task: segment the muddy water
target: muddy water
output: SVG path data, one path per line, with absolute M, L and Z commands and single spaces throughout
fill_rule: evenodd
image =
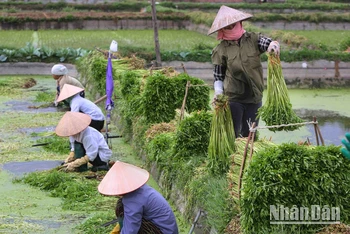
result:
M 0 202 L 0 233 L 73 233 L 74 227 L 81 222 L 88 215 L 83 213 L 64 210 L 61 207 L 62 199 L 51 197 L 46 193 L 37 189 L 24 184 L 17 183 L 13 183 L 12 180 L 32 171 L 46 170 L 54 167 L 60 164 L 62 156 L 58 155 L 48 154 L 40 147 L 30 147 L 38 137 L 32 137 L 31 133 L 39 133 L 50 132 L 54 130 L 54 125 L 59 117 L 60 113 L 59 109 L 53 107 L 41 108 L 28 108 L 31 106 L 38 106 L 43 103 L 34 102 L 35 96 L 40 92 L 55 90 L 55 84 L 51 77 L 34 77 L 37 81 L 37 85 L 31 88 L 21 90 L 23 94 L 17 95 L 11 93 L 10 96 L 4 96 L 0 94 Z
M 289 92 L 290 100 L 295 111 L 305 122 L 309 122 L 313 121 L 313 117 L 315 117 L 321 133 L 326 145 L 334 144 L 335 145 L 341 145 L 341 140 L 346 132 L 350 132 L 350 109 L 347 104 L 350 100 L 350 89 L 331 89 L 325 90 L 303 89 L 290 89 Z M 313 124 L 306 124 L 297 130 L 290 132 L 272 132 L 266 129 L 259 130 L 261 137 L 271 138 L 274 142 L 279 143 L 292 142 L 307 141 L 309 140 L 315 146 L 317 142 Z M 265 126 L 264 122 L 260 122 L 260 126 Z
M 45 193 L 37 189 L 21 184 L 11 182 L 13 177 L 2 169 L 0 169 L 0 185 L 1 189 L 0 194 L 0 233 L 7 233 L 11 234 L 20 233 L 71 233 L 72 228 L 80 222 L 84 214 L 80 214 L 76 212 L 63 211 L 60 206 L 62 200 L 57 198 L 50 197 Z

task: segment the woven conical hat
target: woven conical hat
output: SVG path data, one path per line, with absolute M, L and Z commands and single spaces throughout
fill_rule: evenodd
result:
M 58 136 L 66 137 L 67 136 L 72 136 L 82 131 L 88 127 L 91 121 L 91 117 L 88 115 L 83 113 L 77 112 L 73 112 L 67 111 L 63 116 L 56 127 L 55 131 Z
M 68 84 L 64 84 L 62 90 L 61 90 L 59 95 L 56 101 L 59 102 L 64 100 L 74 95 L 83 91 L 85 89 L 83 89 L 79 87 Z
M 208 35 L 209 35 L 225 27 L 240 21 L 253 17 L 253 15 L 240 11 L 237 10 L 223 5 L 220 8 L 209 31 L 208 30 Z
M 112 196 L 122 195 L 133 191 L 139 188 L 147 182 L 149 178 L 149 173 L 145 170 L 130 164 L 117 161 L 109 170 L 100 183 L 98 187 L 98 191 L 103 195 Z

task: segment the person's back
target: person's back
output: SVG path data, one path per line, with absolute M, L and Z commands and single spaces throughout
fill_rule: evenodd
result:
M 161 194 L 151 187 L 146 184 L 136 190 L 127 194 L 123 195 L 124 215 L 124 219 L 123 224 L 122 233 L 137 233 L 137 230 L 133 230 L 138 227 L 133 226 L 134 221 L 143 218 L 151 222 L 157 226 L 164 234 L 178 234 L 178 229 L 175 216 L 169 204 Z
M 85 150 L 85 154 L 88 155 L 90 161 L 94 161 L 97 155 L 99 155 L 101 161 L 108 163 L 109 160 L 112 155 L 112 151 L 109 149 L 108 145 L 105 140 L 103 135 L 98 131 L 94 128 L 89 126 L 81 132 L 73 136 L 74 140 L 82 144 Z
M 84 89 L 84 87 L 79 80 L 75 78 L 68 75 L 62 75 L 64 76 L 60 76 L 62 77 L 58 79 L 58 83 L 59 83 L 60 90 L 62 90 L 64 84 L 68 84 L 79 87 Z
M 70 107 L 72 112 L 81 112 L 87 114 L 94 120 L 102 121 L 106 118 L 105 117 L 101 109 L 95 104 L 91 101 L 85 98 L 83 98 L 78 94 L 73 96 L 70 102 Z

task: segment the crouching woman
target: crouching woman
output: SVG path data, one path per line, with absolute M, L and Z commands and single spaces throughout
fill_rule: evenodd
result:
M 55 130 L 57 135 L 63 137 L 71 137 L 77 142 L 82 144 L 82 152 L 75 152 L 75 157 L 72 162 L 66 163 L 63 166 L 65 167 L 65 171 L 82 171 L 87 170 L 87 165 L 89 162 L 96 168 L 106 168 L 108 171 L 108 163 L 112 155 L 112 152 L 109 148 L 102 134 L 94 128 L 90 127 L 91 117 L 86 114 L 78 112 L 66 112 L 59 122 Z M 81 155 L 81 157 L 77 157 L 77 155 Z

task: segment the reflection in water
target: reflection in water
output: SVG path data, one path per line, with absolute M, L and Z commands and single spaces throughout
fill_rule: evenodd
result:
M 341 145 L 341 139 L 345 137 L 344 136 L 346 132 L 350 132 L 350 118 L 334 117 L 332 118 L 318 118 L 318 124 L 326 145 L 334 144 L 335 145 Z M 312 125 L 307 125 L 307 128 L 310 133 L 313 136 L 312 141 L 313 144 L 316 144 L 316 140 L 314 128 Z
M 325 145 L 329 145 L 333 144 L 338 146 L 342 145 L 341 140 L 344 136 L 346 132 L 350 132 L 350 118 L 343 117 L 337 116 L 331 117 L 323 117 L 317 118 L 318 123 Z M 312 145 L 317 145 L 315 133 L 314 126 L 313 124 L 308 124 L 295 131 L 288 132 L 282 131 L 273 133 L 275 132 L 265 129 L 259 130 L 260 138 L 266 137 L 267 139 L 271 138 L 273 142 L 278 144 L 283 143 L 295 142 L 296 143 L 305 141 L 309 140 Z M 312 121 L 313 117 L 303 117 L 304 121 L 308 122 Z M 260 120 L 260 126 L 265 126 L 264 122 Z

